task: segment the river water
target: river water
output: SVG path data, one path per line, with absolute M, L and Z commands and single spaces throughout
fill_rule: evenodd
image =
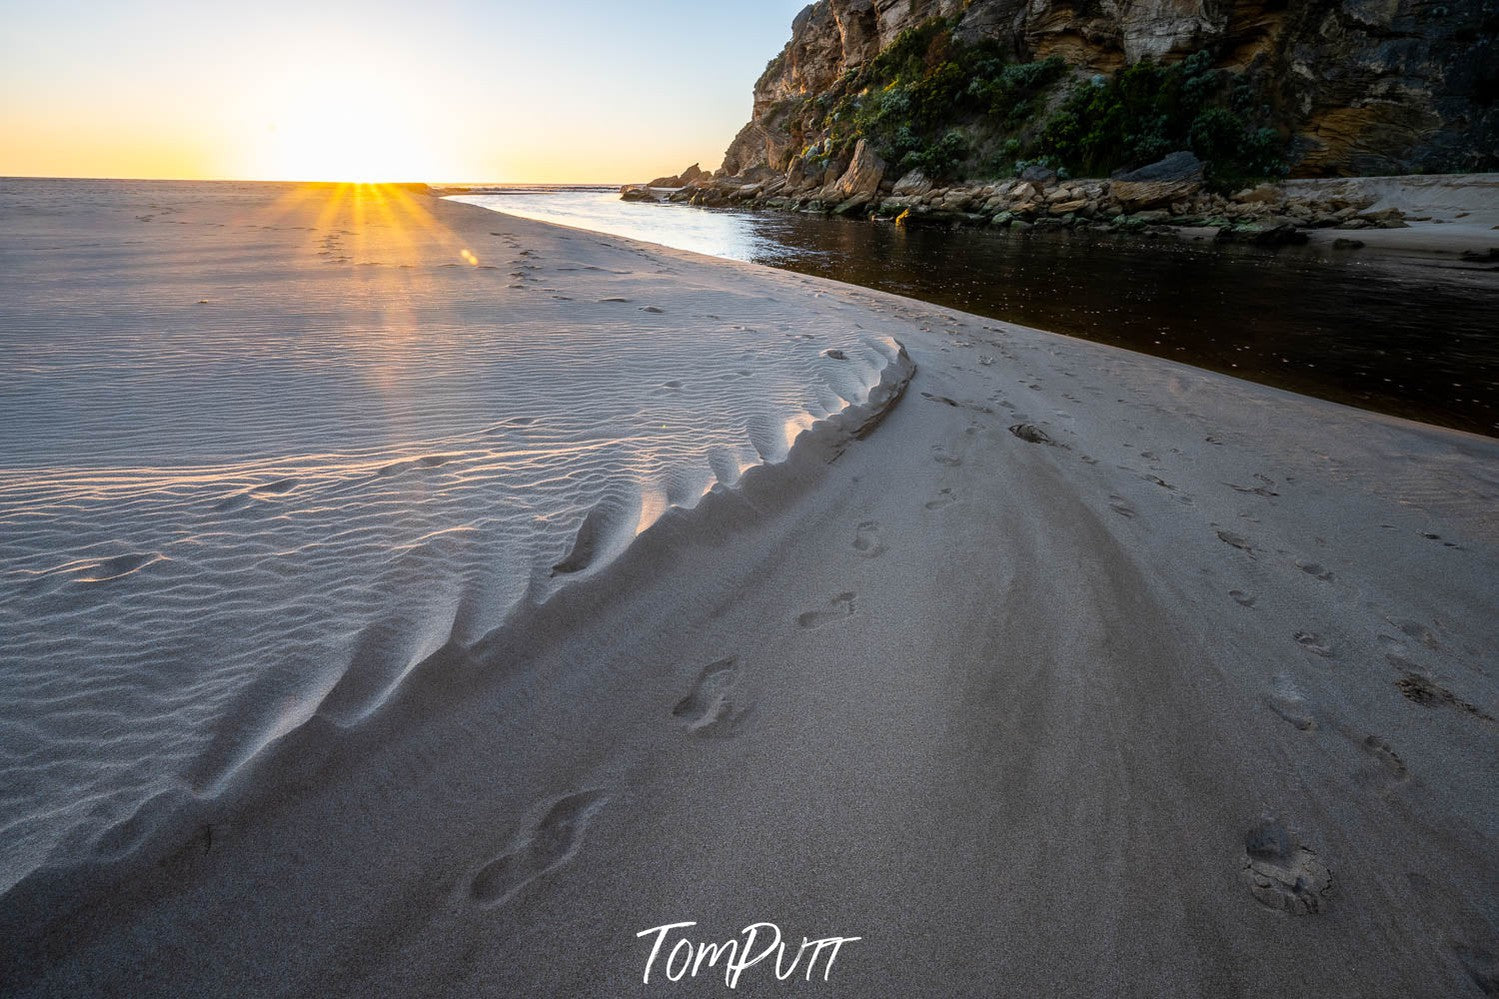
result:
M 1499 437 L 1499 266 L 1461 263 L 1456 256 L 1317 246 L 1269 249 L 1171 237 L 913 228 L 771 211 L 709 210 L 682 205 L 625 203 L 613 189 L 513 191 L 455 198 L 511 214 L 832 278 L 1034 327 L 1136 350 L 1354 406 Z

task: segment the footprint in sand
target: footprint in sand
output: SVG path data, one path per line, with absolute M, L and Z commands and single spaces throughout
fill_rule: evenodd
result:
M 1247 608 L 1253 608 L 1257 600 L 1257 596 L 1237 589 L 1229 591 L 1229 595 L 1240 605 Z
M 940 445 L 933 445 L 934 457 L 934 461 L 947 467 L 960 467 L 963 463 L 962 459 L 956 456 L 945 453 L 945 449 Z
M 857 525 L 853 547 L 861 555 L 867 558 L 877 558 L 887 550 L 885 545 L 880 541 L 879 522 L 871 520 L 863 522 Z
M 1499 955 L 1486 949 L 1455 944 L 1452 949 L 1463 969 L 1482 995 L 1490 997 L 1499 997 Z
M 1303 732 L 1311 732 L 1317 729 L 1316 719 L 1309 704 L 1288 675 L 1282 674 L 1276 678 L 1272 691 L 1266 698 L 1266 703 L 1282 719 Z
M 1440 535 L 1430 532 L 1419 532 L 1424 539 L 1432 541 L 1441 541 L 1444 547 L 1461 551 L 1467 550 L 1460 545 L 1450 541 L 1443 541 Z
M 831 602 L 828 609 L 808 611 L 798 616 L 797 623 L 804 628 L 818 628 L 847 618 L 855 613 L 856 594 L 852 592 L 839 593 Z
M 1414 703 L 1427 707 L 1446 706 L 1460 709 L 1482 720 L 1493 722 L 1494 718 L 1476 706 L 1458 697 L 1451 691 L 1418 672 L 1408 671 L 1395 683 L 1403 696 Z M 1392 661 L 1410 662 L 1395 656 L 1386 656 Z
M 1295 562 L 1296 567 L 1306 574 L 1310 575 L 1319 580 L 1324 582 L 1331 581 L 1334 577 L 1332 572 L 1326 569 L 1319 564 L 1314 562 L 1304 562 Z
M 1393 784 L 1403 783 L 1408 777 L 1407 767 L 1386 741 L 1375 735 L 1369 733 L 1359 743 L 1360 748 L 1379 764 Z
M 517 836 L 510 851 L 488 862 L 473 875 L 469 890 L 471 899 L 486 907 L 502 905 L 533 880 L 567 862 L 580 847 L 586 823 L 607 801 L 601 791 L 591 790 L 566 795 L 555 801 L 536 825 Z
M 1298 916 L 1319 913 L 1325 909 L 1333 889 L 1331 873 L 1312 850 L 1295 840 L 1282 824 L 1268 820 L 1248 831 L 1245 841 L 1243 877 L 1255 899 L 1267 907 Z
M 1432 631 L 1424 625 L 1416 621 L 1407 621 L 1398 624 L 1399 629 L 1405 636 L 1419 641 L 1428 648 L 1437 651 L 1443 650 L 1444 646 Z
M 1334 658 L 1333 645 L 1317 634 L 1303 631 L 1295 633 L 1294 638 L 1296 642 L 1309 651 L 1324 658 Z
M 940 490 L 938 496 L 924 504 L 925 508 L 929 510 L 936 510 L 941 509 L 957 501 L 951 488 L 945 488 Z
M 674 706 L 672 713 L 691 734 L 698 735 L 723 735 L 732 730 L 744 714 L 743 710 L 736 711 L 732 695 L 739 679 L 739 671 L 735 657 L 730 657 L 707 665 L 700 672 L 688 694 Z
M 1010 433 L 1019 439 L 1029 443 L 1056 446 L 1054 441 L 1041 429 L 1029 423 L 1018 423 L 1008 428 Z
M 1116 513 L 1128 519 L 1133 519 L 1136 515 L 1136 510 L 1122 497 L 1115 495 L 1110 495 L 1110 509 Z
M 1226 544 L 1243 551 L 1253 556 L 1253 549 L 1248 540 L 1237 534 L 1227 531 L 1221 530 L 1217 532 L 1217 537 Z

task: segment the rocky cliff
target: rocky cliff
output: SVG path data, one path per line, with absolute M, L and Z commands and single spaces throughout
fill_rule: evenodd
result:
M 863 137 L 902 174 L 914 165 L 959 176 L 1003 176 L 1033 155 L 1067 171 L 1068 161 L 1129 168 L 1154 158 L 1169 146 L 1202 145 L 1260 144 L 1245 162 L 1263 162 L 1265 148 L 1294 176 L 1499 170 L 1499 4 L 1486 0 L 818 0 L 795 17 L 790 41 L 755 84 L 752 118 L 727 150 L 721 175 L 742 175 L 759 168 L 842 173 Z M 1102 94 L 1119 79 L 1117 103 L 1133 114 L 1179 115 L 1177 104 L 1192 100 L 1190 115 L 1146 144 L 1110 143 L 1109 129 L 1142 128 L 1077 88 L 1092 84 Z M 1138 78 L 1134 89 L 1179 86 L 1186 96 L 1163 108 L 1130 106 L 1129 68 L 1169 66 L 1194 58 L 1193 74 Z M 945 72 L 957 86 L 938 87 Z

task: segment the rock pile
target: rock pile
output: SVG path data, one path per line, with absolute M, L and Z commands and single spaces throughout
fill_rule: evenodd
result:
M 669 191 L 628 184 L 621 192 L 625 199 L 674 201 L 703 206 L 744 206 L 892 221 L 899 225 L 988 226 L 1020 230 L 1044 228 L 1143 232 L 1161 227 L 1214 229 L 1218 239 L 1247 241 L 1267 245 L 1306 242 L 1306 229 L 1406 228 L 1407 224 L 1399 209 L 1371 210 L 1376 199 L 1366 195 L 1339 195 L 1320 200 L 1290 197 L 1280 185 L 1262 184 L 1227 196 L 1205 189 L 1201 163 L 1189 152 L 1174 153 L 1154 165 L 1109 179 L 1062 180 L 1051 171 L 1032 169 L 1012 180 L 939 186 L 917 169 L 895 178 L 875 152 L 861 141 L 848 162 L 795 159 L 784 175 L 762 165 L 736 175 L 702 175 Z

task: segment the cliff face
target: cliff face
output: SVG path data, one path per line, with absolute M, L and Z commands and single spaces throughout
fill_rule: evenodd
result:
M 1167 64 L 1204 50 L 1213 65 L 1251 83 L 1283 140 L 1292 174 L 1300 176 L 1499 170 L 1499 4 L 1492 0 L 1001 0 L 819 0 L 796 16 L 791 39 L 755 85 L 753 117 L 725 153 L 724 173 L 740 174 L 759 165 L 779 171 L 819 137 L 819 121 L 807 114 L 808 98 L 829 104 L 844 96 L 863 70 L 905 32 L 940 18 L 948 18 L 954 42 L 985 45 L 1022 64 L 1060 56 L 1079 79 L 1111 73 L 1148 57 Z

